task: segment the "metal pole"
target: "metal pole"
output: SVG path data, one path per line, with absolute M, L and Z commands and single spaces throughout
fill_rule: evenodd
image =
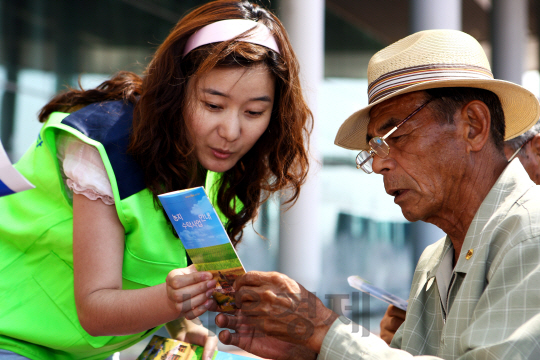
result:
M 461 0 L 411 0 L 411 31 L 412 33 L 424 30 L 433 29 L 448 29 L 461 30 L 462 24 L 462 5 Z
M 522 77 L 524 69 L 525 54 L 527 38 L 527 0 L 493 0 L 492 5 L 492 57 L 493 73 L 496 78 L 513 82 L 518 84 L 522 84 Z
M 319 286 L 321 263 L 321 246 L 318 228 L 318 215 L 321 190 L 317 173 L 320 169 L 320 161 L 316 142 L 318 129 L 314 127 L 311 138 L 310 151 L 311 155 L 310 172 L 307 182 L 302 188 L 300 197 L 294 206 L 286 212 L 281 214 L 280 223 L 280 234 L 278 267 L 280 271 L 286 274 L 305 286 L 309 290 L 314 290 Z M 324 0 L 285 0 L 280 2 L 279 14 L 288 32 L 294 49 L 299 59 L 301 68 L 300 73 L 305 96 L 317 122 L 317 91 L 324 75 Z

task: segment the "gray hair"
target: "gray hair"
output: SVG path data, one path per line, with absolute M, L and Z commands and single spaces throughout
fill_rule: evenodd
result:
M 510 147 L 511 149 L 515 151 L 536 135 L 540 133 L 540 119 L 533 127 L 521 135 L 514 138 L 505 142 L 505 145 Z

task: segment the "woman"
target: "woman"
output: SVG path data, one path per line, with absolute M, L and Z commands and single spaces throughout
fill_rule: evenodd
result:
M 92 90 L 71 90 L 56 97 L 41 110 L 40 121 L 46 122 L 36 142 L 16 165 L 37 188 L 0 199 L 0 292 L 2 296 L 0 313 L 0 354 L 17 354 L 33 359 L 102 359 L 137 342 L 164 323 L 173 337 L 206 346 L 205 357 L 210 357 L 218 340 L 191 320 L 205 312 L 212 303 L 209 291 L 215 284 L 208 272 L 192 272 L 180 241 L 175 235 L 157 200 L 157 194 L 205 184 L 234 244 L 241 240 L 243 227 L 256 216 L 259 205 L 274 192 L 287 188 L 292 189 L 291 202 L 296 199 L 307 172 L 308 163 L 304 140 L 309 132 L 311 114 L 302 96 L 298 76 L 298 65 L 283 26 L 274 15 L 248 2 L 216 1 L 199 7 L 180 20 L 156 52 L 143 78 L 124 71 Z

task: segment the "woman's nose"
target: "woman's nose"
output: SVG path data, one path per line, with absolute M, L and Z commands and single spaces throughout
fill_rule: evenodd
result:
M 230 142 L 237 140 L 240 136 L 241 132 L 241 125 L 239 117 L 235 114 L 233 114 L 224 117 L 220 123 L 218 127 L 218 135 L 223 138 Z

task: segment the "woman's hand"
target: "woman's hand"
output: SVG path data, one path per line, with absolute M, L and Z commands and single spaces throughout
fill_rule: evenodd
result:
M 389 345 L 394 337 L 395 333 L 404 321 L 406 316 L 406 312 L 390 304 L 385 314 L 381 321 L 380 326 L 380 337 Z
M 171 306 L 179 315 L 188 319 L 194 319 L 206 312 L 215 302 L 210 298 L 217 281 L 212 279 L 212 274 L 208 272 L 197 272 L 193 264 L 186 268 L 173 270 L 167 275 L 166 284 L 167 296 Z
M 214 354 L 217 349 L 218 339 L 216 335 L 208 329 L 204 327 L 198 318 L 191 320 L 183 318 L 166 324 L 166 327 L 172 337 L 178 340 L 204 347 L 203 360 L 211 360 Z

